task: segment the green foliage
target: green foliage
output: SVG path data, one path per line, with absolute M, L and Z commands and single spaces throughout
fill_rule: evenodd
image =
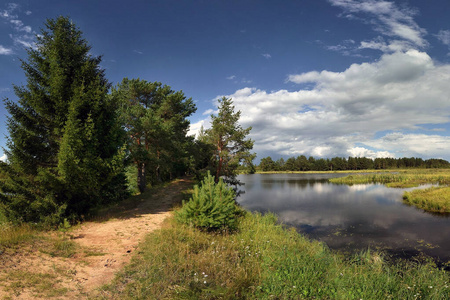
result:
M 229 187 L 220 179 L 216 185 L 213 175 L 212 177 L 209 172 L 204 179 L 201 186 L 196 185 L 191 199 L 187 202 L 183 202 L 183 206 L 180 210 L 176 212 L 176 217 L 179 222 L 192 225 L 199 228 L 210 230 L 216 230 L 223 229 L 234 230 L 237 225 L 237 220 L 239 209 L 235 202 L 235 194 L 232 188 Z
M 5 106 L 10 115 L 7 123 L 9 134 L 6 152 L 8 163 L 0 163 L 1 172 L 5 177 L 0 182 L 0 202 L 7 219 L 18 222 L 37 222 L 55 226 L 67 218 L 76 219 L 98 205 L 118 200 L 126 196 L 125 178 L 122 172 L 125 152 L 122 147 L 124 143 L 124 134 L 117 117 L 117 104 L 107 95 L 110 85 L 100 67 L 101 58 L 89 55 L 91 48 L 71 20 L 64 17 L 47 20 L 45 27 L 37 37 L 37 48 L 28 50 L 28 61 L 22 61 L 22 67 L 27 77 L 27 84 L 23 86 L 13 86 L 18 102 L 5 99 Z
M 138 183 L 137 178 L 137 173 L 138 173 L 136 165 L 132 164 L 130 165 L 129 165 L 125 168 L 125 172 L 127 180 L 127 189 L 130 194 L 131 195 L 135 195 L 139 193 Z
M 137 168 L 137 180 L 139 191 L 144 192 L 147 182 L 152 183 L 159 182 L 170 178 L 172 174 L 183 173 L 187 164 L 187 143 L 188 139 L 186 136 L 189 125 L 188 117 L 197 110 L 191 98 L 187 99 L 182 91 L 173 91 L 170 87 L 159 82 L 148 82 L 144 80 L 124 78 L 122 82 L 112 91 L 112 96 L 121 106 L 121 121 L 127 133 L 127 148 L 129 159 Z

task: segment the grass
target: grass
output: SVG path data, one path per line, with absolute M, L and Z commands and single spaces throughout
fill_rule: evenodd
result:
M 450 169 L 416 169 L 414 170 L 401 170 L 397 172 L 389 173 L 383 173 L 359 175 L 351 175 L 346 177 L 329 179 L 330 182 L 340 184 L 357 184 L 382 183 L 389 187 L 398 188 L 416 187 L 422 184 L 436 184 L 441 186 L 422 190 L 416 190 L 404 193 L 403 199 L 406 204 L 413 205 L 426 211 L 437 213 L 450 213 Z
M 20 244 L 24 242 L 27 242 L 37 238 L 38 233 L 31 225 L 25 224 L 15 226 L 11 224 L 5 222 L 0 224 L 0 253 L 2 253 L 5 248 L 10 248 Z
M 46 298 L 62 296 L 69 290 L 66 288 L 55 288 L 55 284 L 59 283 L 57 279 L 57 275 L 48 273 L 36 273 L 25 271 L 15 270 L 7 273 L 7 278 L 0 278 L 1 281 L 7 279 L 9 284 L 5 286 L 5 291 L 11 292 L 11 294 L 18 298 L 24 290 L 30 290 L 33 297 L 40 298 Z
M 240 221 L 238 230 L 234 233 L 206 233 L 191 227 L 177 224 L 173 219 L 168 220 L 164 228 L 150 234 L 141 246 L 138 254 L 134 256 L 132 263 L 121 272 L 111 284 L 102 288 L 100 298 L 125 299 L 373 299 L 450 299 L 450 273 L 436 269 L 432 264 L 414 264 L 406 262 L 390 265 L 384 262 L 382 255 L 368 251 L 347 259 L 332 252 L 319 242 L 309 240 L 295 231 L 284 228 L 277 224 L 276 216 L 270 214 L 264 215 L 247 213 Z
M 403 196 L 404 202 L 410 205 L 413 205 L 421 209 L 432 212 L 443 213 L 450 213 L 450 189 L 449 185 L 444 187 L 432 187 L 427 189 L 421 190 L 414 190 L 410 192 L 405 192 Z

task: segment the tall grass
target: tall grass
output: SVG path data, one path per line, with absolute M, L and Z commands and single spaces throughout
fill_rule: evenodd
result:
M 5 222 L 0 224 L 0 254 L 5 248 L 9 248 L 19 244 L 22 242 L 28 241 L 36 237 L 37 232 L 33 227 L 27 224 L 17 225 L 13 225 Z
M 410 192 L 404 192 L 403 199 L 405 203 L 418 207 L 427 211 L 443 213 L 450 213 L 450 187 L 432 187 L 427 189 L 421 190 L 414 190 Z
M 417 186 L 421 184 L 431 183 L 435 184 L 446 185 L 450 184 L 450 169 L 412 169 L 410 170 L 401 170 L 394 172 L 387 172 L 372 174 L 363 174 L 351 175 L 339 178 L 333 178 L 328 181 L 340 184 L 354 184 L 377 183 L 387 184 L 392 187 L 400 187 Z
M 430 265 L 414 265 L 407 263 L 395 265 L 389 265 L 383 261 L 382 256 L 376 253 L 366 252 L 356 255 L 350 259 L 345 259 L 332 252 L 319 242 L 309 240 L 295 231 L 286 229 L 276 223 L 276 216 L 269 214 L 264 216 L 248 213 L 241 219 L 238 231 L 234 234 L 213 234 L 202 232 L 191 227 L 180 225 L 170 220 L 163 229 L 149 235 L 130 265 L 108 286 L 103 287 L 100 298 L 130 299 L 315 299 L 450 299 L 450 282 L 449 274 Z

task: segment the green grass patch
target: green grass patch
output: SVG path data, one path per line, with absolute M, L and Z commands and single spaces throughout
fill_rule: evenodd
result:
M 29 241 L 37 237 L 37 231 L 31 226 L 27 224 L 15 225 L 11 224 L 4 222 L 6 223 L 0 223 L 0 254 L 4 248 L 10 248 L 19 244 L 25 242 Z
M 446 186 L 447 187 L 432 187 L 427 189 L 421 190 L 414 190 L 410 192 L 405 192 L 403 196 L 404 202 L 410 205 L 413 205 L 419 208 L 427 211 L 443 213 L 450 213 L 450 187 Z
M 234 234 L 224 233 L 209 233 L 176 223 L 172 218 L 167 222 L 164 228 L 149 235 L 130 265 L 121 272 L 111 284 L 102 288 L 101 292 L 106 298 L 123 299 L 417 299 L 450 299 L 450 273 L 436 269 L 432 264 L 413 264 L 405 262 L 391 265 L 383 261 L 382 255 L 368 251 L 346 259 L 330 250 L 320 242 L 310 240 L 299 234 L 293 229 L 289 230 L 277 224 L 276 216 L 270 214 L 264 215 L 247 213 L 239 222 L 238 229 Z

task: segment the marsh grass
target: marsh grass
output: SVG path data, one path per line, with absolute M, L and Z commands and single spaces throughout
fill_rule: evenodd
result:
M 129 299 L 314 299 L 448 299 L 450 295 L 449 274 L 436 268 L 431 264 L 413 264 L 405 262 L 392 265 L 385 263 L 381 254 L 368 251 L 346 258 L 332 252 L 319 242 L 309 240 L 292 229 L 287 229 L 277 223 L 276 217 L 271 214 L 264 215 L 247 213 L 240 221 L 238 231 L 233 234 L 228 233 L 214 234 L 203 232 L 191 227 L 178 224 L 172 219 L 167 222 L 164 228 L 149 235 L 128 267 L 118 275 L 111 284 L 102 288 L 100 298 Z
M 416 186 L 429 183 L 435 184 L 446 185 L 450 184 L 450 169 L 411 169 L 409 170 L 399 170 L 388 172 L 369 174 L 354 174 L 345 177 L 329 179 L 329 181 L 333 183 L 344 184 L 356 184 L 379 183 L 387 184 L 392 187 L 407 187 Z
M 446 186 L 447 187 L 432 187 L 427 189 L 421 190 L 414 190 L 410 192 L 405 192 L 403 196 L 404 202 L 410 205 L 413 205 L 419 208 L 427 211 L 443 213 L 450 213 L 450 187 Z

